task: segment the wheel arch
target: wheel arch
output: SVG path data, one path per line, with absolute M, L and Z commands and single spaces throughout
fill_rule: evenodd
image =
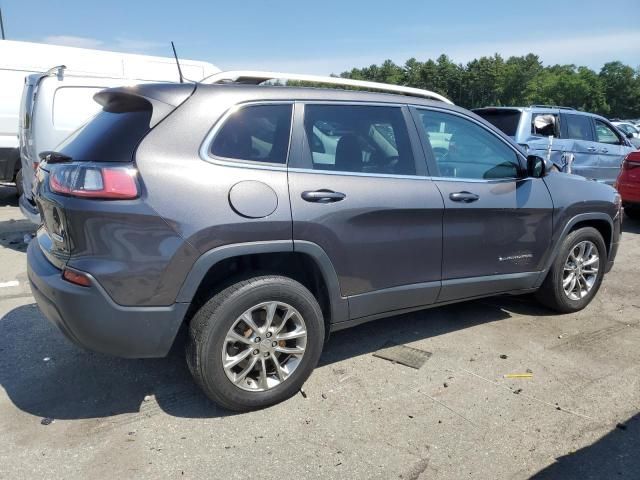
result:
M 315 294 L 325 313 L 326 332 L 330 330 L 330 324 L 348 320 L 349 316 L 347 299 L 341 296 L 338 278 L 331 262 L 325 251 L 315 243 L 303 241 L 282 241 L 253 242 L 227 245 L 207 251 L 197 259 L 179 291 L 176 302 L 187 303 L 197 306 L 199 298 L 227 285 L 231 279 L 247 276 L 249 272 L 279 274 L 289 276 L 301 282 Z M 245 265 L 238 270 L 237 264 Z
M 593 227 L 602 235 L 607 251 L 608 256 L 612 249 L 614 226 L 613 219 L 605 213 L 599 212 L 590 212 L 576 215 L 567 222 L 562 229 L 560 234 L 555 239 L 551 248 L 551 253 L 548 258 L 544 268 L 536 282 L 536 288 L 541 285 L 558 255 L 562 242 L 571 232 L 584 227 Z

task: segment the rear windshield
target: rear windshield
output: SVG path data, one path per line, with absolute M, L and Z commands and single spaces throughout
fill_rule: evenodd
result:
M 473 112 L 475 113 L 502 131 L 507 135 L 515 138 L 521 115 L 521 112 L 516 110 L 478 110 Z
M 119 112 L 101 111 L 95 116 L 64 140 L 55 150 L 69 156 L 74 160 L 101 162 L 129 162 L 133 160 L 134 153 L 139 142 L 150 130 L 150 124 L 152 113 L 151 105 L 149 108 L 132 111 Z

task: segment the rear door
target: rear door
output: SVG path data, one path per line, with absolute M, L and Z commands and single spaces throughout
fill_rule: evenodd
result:
M 561 115 L 561 135 L 563 139 L 567 139 L 566 148 L 568 152 L 574 154 L 574 161 L 571 168 L 571 173 L 583 176 L 592 179 L 600 179 L 599 158 L 599 145 L 596 141 L 592 117 L 588 115 L 569 113 L 562 112 Z
M 618 133 L 615 128 L 603 120 L 599 119 L 594 119 L 595 123 L 595 130 L 598 147 L 599 158 L 598 167 L 600 171 L 598 178 L 609 184 L 614 184 L 625 156 L 631 149 L 625 145 L 627 144 Z
M 550 195 L 542 179 L 527 178 L 523 175 L 524 159 L 511 144 L 476 120 L 458 113 L 431 108 L 414 108 L 413 112 L 429 159 L 429 168 L 444 200 L 442 278 L 442 289 L 438 301 L 449 301 L 505 291 L 530 288 L 536 280 L 549 245 L 552 231 L 552 217 L 553 207 Z M 439 138 L 443 131 L 450 135 L 444 153 Z M 440 146 L 434 149 L 434 141 Z
M 408 128 L 411 121 L 407 107 L 396 105 L 372 105 L 337 103 L 307 103 L 296 105 L 295 135 L 292 142 L 299 147 L 289 159 L 289 180 L 294 242 L 311 242 L 321 247 L 329 257 L 338 276 L 342 296 L 349 298 L 350 318 L 361 318 L 373 314 L 434 303 L 440 288 L 442 237 L 442 199 L 434 183 L 428 179 L 415 131 Z

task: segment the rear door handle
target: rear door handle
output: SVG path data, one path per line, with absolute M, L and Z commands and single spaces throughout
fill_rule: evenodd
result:
M 588 147 L 587 150 L 590 152 L 594 152 L 596 151 L 596 147 L 590 146 L 592 147 Z
M 305 201 L 317 203 L 331 203 L 343 200 L 346 196 L 346 194 L 339 192 L 335 192 L 331 190 L 325 189 L 314 191 L 306 191 L 302 192 L 301 196 Z
M 456 192 L 449 195 L 450 200 L 457 202 L 470 203 L 477 201 L 479 199 L 479 195 L 465 191 L 460 192 Z
M 603 148 L 602 151 L 602 153 L 608 153 L 608 149 L 607 148 Z

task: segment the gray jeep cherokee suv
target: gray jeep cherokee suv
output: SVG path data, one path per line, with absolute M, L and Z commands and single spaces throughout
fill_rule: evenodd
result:
M 621 226 L 621 201 L 612 187 L 576 176 L 549 172 L 542 157 L 524 157 L 516 144 L 496 128 L 469 111 L 440 102 L 408 96 L 327 89 L 236 85 L 150 85 L 104 90 L 95 96 L 104 110 L 47 156 L 37 173 L 36 200 L 43 222 L 28 250 L 28 271 L 33 293 L 42 312 L 74 342 L 90 349 L 124 357 L 157 357 L 167 355 L 181 326 L 188 328 L 187 362 L 195 379 L 210 398 L 228 409 L 245 410 L 272 405 L 296 393 L 315 367 L 329 332 L 381 317 L 491 295 L 536 292 L 541 302 L 562 313 L 583 309 L 595 295 L 616 254 Z

